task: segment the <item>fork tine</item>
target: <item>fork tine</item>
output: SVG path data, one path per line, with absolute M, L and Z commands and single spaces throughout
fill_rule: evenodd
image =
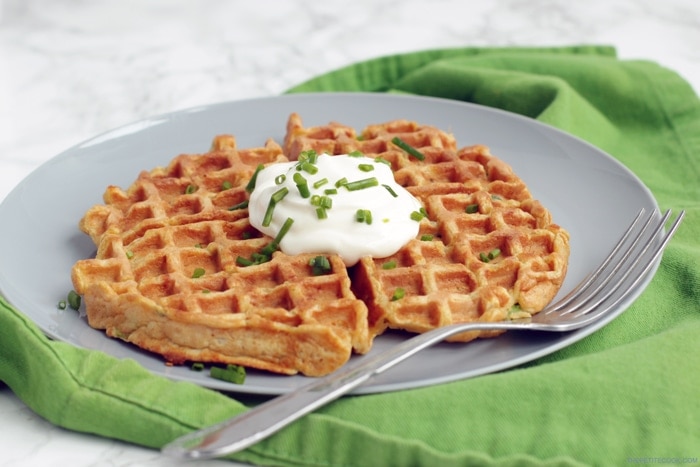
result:
M 540 314 L 548 314 L 569 306 L 573 302 L 586 292 L 607 267 L 628 239 L 644 214 L 646 209 L 642 208 L 615 245 L 608 254 L 600 266 L 592 272 L 570 292 L 560 300 L 544 309 Z M 654 215 L 653 211 L 649 219 Z
M 629 295 L 646 275 L 665 248 L 679 226 L 686 212 L 681 211 L 664 236 L 657 242 L 655 241 L 669 219 L 671 212 L 670 210 L 650 229 L 652 217 L 656 214 L 655 210 L 647 220 L 639 233 L 631 242 L 630 246 L 620 253 L 621 257 L 613 266 L 612 270 L 596 285 L 594 291 L 586 294 L 581 302 L 576 304 L 561 314 L 569 314 L 571 319 L 585 317 L 586 321 L 592 320 L 612 309 Z M 622 288 L 623 284 L 626 284 L 621 293 L 611 301 L 607 301 Z M 601 290 L 614 279 L 615 282 L 600 295 Z M 631 283 L 627 283 L 630 278 L 634 278 Z M 624 267 L 624 272 L 619 273 Z
M 615 269 L 615 273 L 624 267 L 624 272 L 619 278 L 614 272 L 617 281 L 603 295 L 573 315 L 577 317 L 590 314 L 594 317 L 614 307 L 628 296 L 645 277 L 665 248 L 679 226 L 685 214 L 683 209 L 658 243 L 654 241 L 662 231 L 671 214 L 669 209 L 653 230 L 648 234 L 640 247 L 641 251 L 629 250 L 626 255 Z M 616 293 L 631 277 L 633 282 L 627 284 L 622 293 L 603 309 L 597 308 Z

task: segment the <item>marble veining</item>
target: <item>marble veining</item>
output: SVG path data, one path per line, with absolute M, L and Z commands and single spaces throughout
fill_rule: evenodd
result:
M 700 4 L 695 0 L 589 0 L 583 3 L 564 0 L 435 0 L 382 0 L 330 1 L 302 0 L 255 2 L 240 0 L 160 0 L 111 2 L 107 0 L 0 0 L 0 201 L 36 167 L 67 148 L 105 132 L 143 118 L 220 101 L 275 95 L 313 76 L 359 61 L 384 55 L 431 48 L 475 46 L 542 46 L 584 44 L 615 45 L 621 58 L 652 60 L 676 71 L 700 91 Z M 167 466 L 174 463 L 161 457 L 156 451 L 57 428 L 33 413 L 7 387 L 0 385 L 0 466 L 59 465 Z M 232 465 L 218 461 L 206 465 Z

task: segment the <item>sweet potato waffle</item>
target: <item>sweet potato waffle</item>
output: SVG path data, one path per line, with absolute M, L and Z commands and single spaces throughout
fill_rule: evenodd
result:
M 538 203 L 508 165 L 490 155 L 482 145 L 458 149 L 452 136 L 435 128 L 401 120 L 367 127 L 359 136 L 353 128 L 337 123 L 305 129 L 298 114 L 291 114 L 282 147 L 270 139 L 264 147 L 239 149 L 233 136 L 217 136 L 208 153 L 179 155 L 166 167 L 143 172 L 126 191 L 114 186 L 107 187 L 103 204 L 91 207 L 79 224 L 98 247 L 96 257 L 78 261 L 71 272 L 74 287 L 84 300 L 89 325 L 159 355 L 176 364 L 188 361 L 237 364 L 284 374 L 302 373 L 311 376 L 327 374 L 344 364 L 352 353 L 366 353 L 375 337 L 389 328 L 417 332 L 458 321 L 496 321 L 538 312 L 554 297 L 564 279 L 568 258 L 568 233 L 551 222 L 549 212 Z M 370 157 L 381 157 L 391 163 L 396 179 L 423 203 L 427 217 L 421 220 L 420 235 L 388 258 L 364 258 L 348 269 L 339 256 L 327 255 L 331 268 L 328 274 L 315 275 L 309 261 L 318 253 L 290 256 L 276 250 L 266 262 L 245 266 L 237 262 L 237 257 L 250 258 L 273 241 L 253 228 L 248 221 L 246 186 L 258 166 L 293 160 L 307 148 L 336 155 L 358 150 Z M 411 156 L 390 141 L 397 136 L 426 156 L 422 161 Z M 479 337 L 478 333 L 464 333 L 455 339 L 464 341 Z

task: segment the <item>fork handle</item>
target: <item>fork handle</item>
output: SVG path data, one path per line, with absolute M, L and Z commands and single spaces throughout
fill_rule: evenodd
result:
M 456 334 L 470 330 L 503 330 L 512 328 L 517 321 L 489 323 L 462 323 L 441 327 L 415 336 L 375 356 L 362 359 L 359 364 L 350 365 L 293 391 L 270 400 L 226 421 L 188 434 L 176 439 L 162 448 L 163 453 L 173 458 L 202 459 L 217 457 L 240 451 L 266 438 L 305 415 L 351 391 L 372 377 L 383 372 L 420 351 Z

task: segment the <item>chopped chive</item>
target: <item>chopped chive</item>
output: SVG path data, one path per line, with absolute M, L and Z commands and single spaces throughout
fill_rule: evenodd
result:
M 368 178 L 346 183 L 344 187 L 350 191 L 355 191 L 372 187 L 379 185 L 378 180 L 375 176 Z
M 421 241 L 432 241 L 434 237 L 432 234 L 422 234 L 420 238 Z
M 191 368 L 192 371 L 202 371 L 204 368 L 204 364 L 200 362 L 195 362 L 197 363 L 192 363 Z
M 129 250 L 128 250 L 125 252 L 127 259 L 131 259 L 135 256 L 134 255 L 133 251 Z
M 204 268 L 195 268 L 192 274 L 192 278 L 198 278 L 202 277 L 205 273 L 206 272 Z
M 311 162 L 305 161 L 300 166 L 301 170 L 302 170 L 312 175 L 317 173 L 318 171 L 318 167 L 312 164 Z
M 374 161 L 377 162 L 382 163 L 391 167 L 391 162 L 387 160 L 380 156 L 376 157 L 375 156 Z
M 348 156 L 353 157 L 362 157 L 365 155 L 361 152 L 362 151 L 356 150 L 349 153 L 348 152 Z
M 489 252 L 488 255 L 489 260 L 492 260 L 501 255 L 501 251 L 499 248 L 495 248 Z
M 185 194 L 191 194 L 197 191 L 198 187 L 196 186 L 198 185 L 190 184 L 185 188 Z
M 253 191 L 255 187 L 256 183 L 257 177 L 260 171 L 264 169 L 264 165 L 263 164 L 259 164 L 256 168 L 256 169 L 251 178 L 246 186 L 245 190 L 249 193 Z
M 240 266 L 249 266 L 254 264 L 254 262 L 248 259 L 241 256 L 237 256 L 236 260 L 236 264 L 237 264 Z
M 317 218 L 321 220 L 323 219 L 327 219 L 328 216 L 327 213 L 326 209 L 322 207 L 317 207 L 316 210 Z
M 78 293 L 73 290 L 72 290 L 68 293 L 67 298 L 67 302 L 70 308 L 74 310 L 78 310 L 80 308 L 81 302 L 81 296 L 77 294 Z
M 316 151 L 313 149 L 308 149 L 310 150 L 305 150 L 300 153 L 297 159 L 301 162 L 308 161 L 312 163 L 316 163 L 318 155 Z
M 481 252 L 479 255 L 480 260 L 485 263 L 488 263 L 489 261 L 488 254 L 484 252 Z
M 348 183 L 347 178 L 343 177 L 335 182 L 335 187 L 338 188 L 347 184 Z
M 201 243 L 198 243 L 194 245 L 196 249 L 197 248 L 199 249 L 203 248 L 203 245 Z
M 357 209 L 355 217 L 357 222 L 364 223 L 368 224 L 369 226 L 372 222 L 372 215 L 370 210 L 364 209 Z
M 312 274 L 315 276 L 323 275 L 332 272 L 332 268 L 329 259 L 325 256 L 320 255 L 313 258 L 309 260 L 309 265 L 312 269 Z
M 474 204 L 470 204 L 465 207 L 465 212 L 470 214 L 478 212 L 479 208 L 479 205 L 475 203 Z
M 410 219 L 415 221 L 420 222 L 425 216 L 422 212 L 418 211 L 412 211 L 410 215 Z
M 399 147 L 409 154 L 421 161 L 425 160 L 425 156 L 419 151 L 398 137 L 394 137 L 392 140 L 392 143 Z
M 393 269 L 395 269 L 397 265 L 397 263 L 395 260 L 391 260 L 386 262 L 382 265 L 382 269 L 388 270 Z
M 66 300 L 60 300 L 58 303 L 58 309 L 63 310 L 65 310 L 67 306 L 67 304 Z
M 323 178 L 313 183 L 313 187 L 317 189 L 324 185 L 328 183 L 328 179 L 327 178 Z
M 231 211 L 247 208 L 249 204 L 249 200 L 245 200 L 229 208 L 228 210 Z
M 386 184 L 381 185 L 394 197 L 398 197 L 398 195 L 392 188 L 392 187 Z
M 308 182 L 301 174 L 297 172 L 298 173 L 294 173 L 293 179 L 296 185 L 300 195 L 303 198 L 308 198 L 310 195 L 310 191 L 308 187 Z
M 329 188 L 331 189 L 326 189 L 324 190 L 324 194 L 329 195 L 333 195 L 338 193 L 337 189 L 333 188 Z
M 204 294 L 207 294 L 211 293 L 211 290 L 207 289 L 203 289 L 200 291 Z
M 310 197 L 310 204 L 314 206 L 320 206 L 321 204 L 321 195 L 315 194 Z
M 404 297 L 405 295 L 405 291 L 403 288 L 399 287 L 395 289 L 393 294 L 391 298 L 392 301 L 395 301 L 400 299 Z
M 502 200 L 503 198 L 501 196 L 497 195 L 491 195 L 491 199 L 494 200 L 499 201 L 497 200 Z
M 221 186 L 222 191 L 231 189 L 232 187 L 232 185 L 230 181 L 227 180 L 223 182 Z
M 272 242 L 276 245 L 280 245 L 279 244 L 285 235 L 287 234 L 291 227 L 294 221 L 292 218 L 287 218 L 280 229 L 280 230 Z
M 210 368 L 210 376 L 213 378 L 229 382 L 236 384 L 243 384 L 245 380 L 246 376 L 245 368 L 239 365 L 234 365 L 228 364 L 225 368 L 214 366 Z
M 276 185 L 279 185 L 285 182 L 286 180 L 286 176 L 285 174 L 281 174 L 274 178 L 276 179 L 274 180 Z
M 374 166 L 371 164 L 359 164 L 358 167 L 360 171 L 367 172 L 372 171 L 374 170 Z
M 328 196 L 322 196 L 320 200 L 320 207 L 324 208 L 325 209 L 331 209 L 332 207 L 333 199 Z
M 289 190 L 286 186 L 273 193 L 269 201 L 262 223 L 263 226 L 269 226 L 272 220 L 272 217 L 275 206 L 287 195 Z

